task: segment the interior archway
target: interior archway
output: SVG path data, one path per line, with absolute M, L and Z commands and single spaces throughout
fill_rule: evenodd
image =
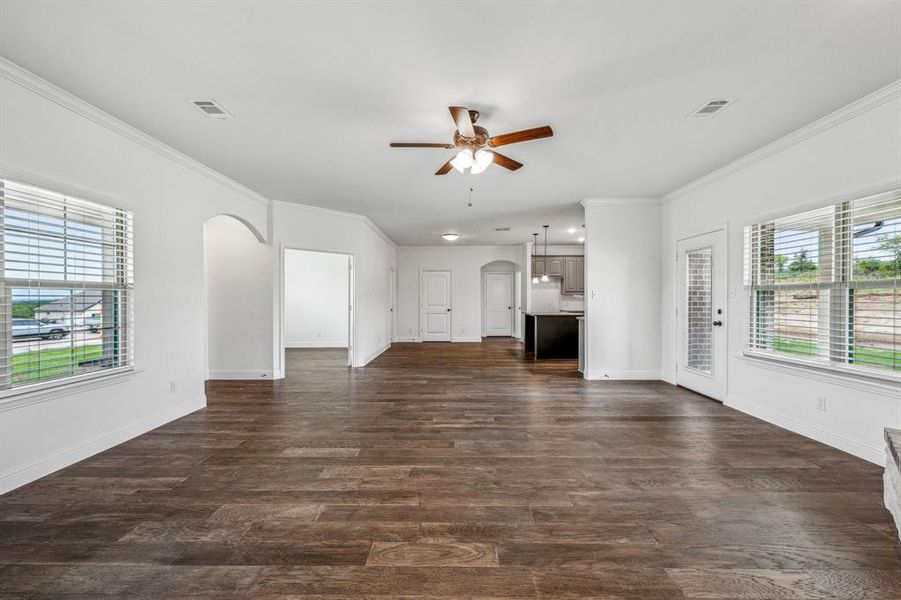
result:
M 521 268 L 517 263 L 506 260 L 495 260 L 480 266 L 481 336 L 486 337 L 520 337 L 521 325 L 521 297 L 522 275 Z M 503 312 L 506 308 L 509 319 L 505 318 Z M 509 321 L 509 334 L 506 326 Z
M 262 243 L 262 235 L 244 220 L 231 215 L 218 215 L 203 223 L 206 349 L 205 349 L 207 379 L 260 379 L 273 377 L 272 354 L 273 291 L 272 252 L 270 245 Z

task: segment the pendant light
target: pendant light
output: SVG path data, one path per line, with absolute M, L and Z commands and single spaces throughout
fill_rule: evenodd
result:
M 532 251 L 532 255 L 534 258 L 535 254 L 535 249 L 537 246 L 537 238 L 538 234 L 537 233 L 533 233 L 534 238 Z M 532 283 L 535 284 L 539 283 L 539 278 L 538 276 L 533 274 Z M 534 265 L 534 260 L 533 263 Z
M 547 258 L 547 241 L 548 231 L 549 225 L 543 225 L 545 233 L 544 250 L 544 273 L 539 280 L 542 282 L 549 282 Z

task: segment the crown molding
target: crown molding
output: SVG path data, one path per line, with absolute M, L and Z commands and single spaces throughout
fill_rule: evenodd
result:
M 585 208 L 596 207 L 625 207 L 648 206 L 659 206 L 661 203 L 661 199 L 656 197 L 623 197 L 619 198 L 586 198 L 579 203 Z
M 268 206 L 269 202 L 267 198 L 213 169 L 154 138 L 142 131 L 124 122 L 14 63 L 0 56 L 0 76 L 56 104 L 113 132 L 195 172 L 261 205 Z
M 479 249 L 494 249 L 521 248 L 525 242 L 518 242 L 506 244 L 473 244 L 459 243 L 459 240 L 454 242 L 437 242 L 433 244 L 425 244 L 403 245 L 397 247 L 401 250 L 421 250 L 444 249 L 456 248 Z M 549 246 L 559 246 L 562 244 L 553 244 L 549 243 Z M 581 244 L 573 244 L 573 246 L 581 246 Z M 499 260 L 507 260 L 505 259 L 496 259 Z
M 281 207 L 332 216 L 355 219 L 361 221 L 393 248 L 397 249 L 398 245 L 367 216 L 360 214 L 313 206 L 285 200 L 271 200 L 273 206 Z
M 663 196 L 663 204 L 668 203 L 749 167 L 756 163 L 857 117 L 901 96 L 901 78 L 880 89 L 778 139 L 697 179 L 690 182 Z

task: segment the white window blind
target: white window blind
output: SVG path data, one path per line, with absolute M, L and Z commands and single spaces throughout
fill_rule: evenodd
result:
M 132 253 L 132 215 L 130 211 L 90 202 L 21 183 L 0 179 L 0 260 L 3 270 L 0 286 L 0 391 L 70 378 L 78 378 L 102 371 L 131 368 L 133 362 L 132 307 L 133 270 Z
M 836 204 L 752 225 L 745 229 L 745 283 L 751 295 L 747 352 L 798 359 L 829 366 L 901 376 L 901 189 L 891 192 Z

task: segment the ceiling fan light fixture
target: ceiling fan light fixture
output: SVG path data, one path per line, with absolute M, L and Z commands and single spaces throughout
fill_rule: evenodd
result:
M 450 162 L 453 167 L 461 173 L 462 173 L 473 165 L 473 155 L 471 149 L 465 148 L 459 152 Z
M 471 174 L 478 174 L 486 170 L 492 163 L 494 159 L 494 153 L 481 149 L 476 152 L 471 169 Z
M 460 234 L 454 233 L 444 233 L 440 236 L 446 241 L 452 242 L 457 240 L 460 238 Z

